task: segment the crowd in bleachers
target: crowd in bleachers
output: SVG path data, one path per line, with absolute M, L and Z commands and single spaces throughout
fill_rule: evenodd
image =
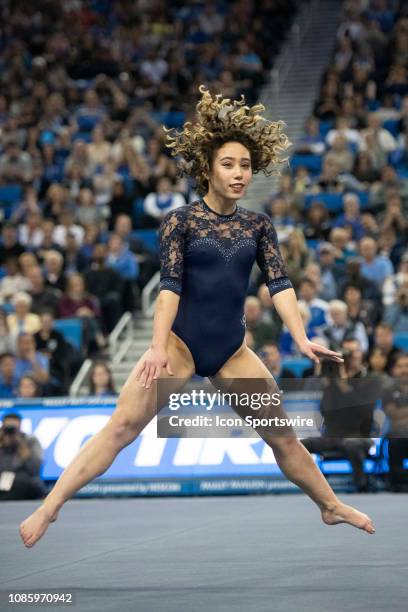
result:
M 277 231 L 288 272 L 298 294 L 302 314 L 308 333 L 334 350 L 341 349 L 344 339 L 357 339 L 368 368 L 378 367 L 378 349 L 384 354 L 382 370 L 391 374 L 393 355 L 408 348 L 408 96 L 407 62 L 408 56 L 408 12 L 401 3 L 384 0 L 368 2 L 345 2 L 333 58 L 325 73 L 312 116 L 307 121 L 304 135 L 294 145 L 290 168 L 281 178 L 278 189 L 265 204 L 265 212 L 271 216 Z M 268 305 L 268 297 L 260 277 L 254 280 L 252 294 L 258 292 L 261 308 L 260 319 L 269 325 L 267 337 L 277 342 L 284 357 L 298 357 L 297 348 Z M 254 333 L 254 347 L 259 348 L 266 336 Z M 387 347 L 382 346 L 382 335 L 388 335 Z M 248 310 L 253 309 L 253 299 Z
M 156 230 L 164 213 L 195 198 L 193 183 L 178 176 L 175 163 L 164 146 L 162 125 L 178 126 L 191 117 L 200 83 L 207 82 L 215 90 L 234 97 L 242 92 L 253 103 L 293 16 L 296 3 L 277 0 L 200 3 L 106 1 L 42 2 L 32 6 L 17 2 L 3 2 L 0 53 L 2 92 L 0 99 L 0 204 L 2 235 L 0 247 L 0 319 L 1 333 L 0 394 L 14 397 L 23 372 L 33 377 L 42 393 L 64 393 L 85 355 L 97 356 L 105 349 L 107 337 L 123 313 L 140 307 L 140 291 L 158 267 Z M 391 374 L 391 355 L 408 346 L 408 161 L 407 146 L 408 100 L 407 66 L 408 17 L 401 2 L 390 0 L 345 2 L 335 50 L 303 137 L 295 143 L 289 171 L 282 175 L 278 189 L 263 206 L 275 224 L 290 278 L 299 296 L 302 315 L 309 335 L 337 350 L 346 339 L 357 338 L 369 370 L 384 361 L 383 371 Z M 258 351 L 266 341 L 276 342 L 285 361 L 300 357 L 291 337 L 277 318 L 261 277 L 253 278 L 246 310 L 248 340 Z M 34 340 L 34 348 L 22 353 L 21 337 Z M 380 342 L 383 335 L 388 337 L 386 349 Z M 300 376 L 303 370 L 289 363 Z
M 140 308 L 140 291 L 158 267 L 156 230 L 165 212 L 194 198 L 191 182 L 178 178 L 175 162 L 164 145 L 163 123 L 169 127 L 182 125 L 194 108 L 200 83 L 210 82 L 226 95 L 245 94 L 249 102 L 255 102 L 266 71 L 270 67 L 301 0 L 247 0 L 195 3 L 134 0 L 41 0 L 33 4 L 7 0 L 0 5 L 0 224 L 0 322 L 1 328 L 0 397 L 18 396 L 22 375 L 32 376 L 38 394 L 66 393 L 83 357 L 103 355 L 108 336 L 124 312 Z

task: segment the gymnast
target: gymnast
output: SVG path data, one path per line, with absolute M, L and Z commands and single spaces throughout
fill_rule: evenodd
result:
M 115 409 L 106 425 L 83 445 L 41 504 L 20 526 L 20 534 L 26 547 L 32 547 L 57 518 L 60 508 L 82 487 L 105 472 L 122 449 L 133 441 L 166 403 L 166 397 L 157 397 L 158 379 L 165 379 L 169 392 L 179 392 L 194 373 L 208 378 L 219 390 L 227 380 L 247 381 L 253 391 L 264 391 L 263 381 L 274 384 L 273 377 L 261 360 L 246 344 L 244 306 L 252 266 L 256 260 L 264 276 L 276 310 L 289 330 L 301 353 L 315 362 L 326 359 L 341 363 L 342 355 L 308 340 L 299 311 L 295 292 L 287 275 L 272 222 L 266 214 L 250 211 L 236 203 L 245 195 L 254 173 L 262 171 L 269 177 L 284 160 L 281 155 L 290 145 L 281 121 L 271 122 L 262 117 L 263 105 L 246 106 L 244 98 L 233 100 L 212 94 L 201 85 L 196 123 L 186 122 L 181 131 L 166 129 L 167 145 L 178 161 L 180 170 L 195 178 L 198 200 L 167 213 L 159 229 L 160 257 L 160 292 L 156 302 L 151 346 L 138 361 L 122 389 Z M 278 465 L 286 477 L 302 489 L 317 505 L 325 524 L 348 523 L 370 534 L 375 532 L 372 521 L 368 516 L 339 500 L 299 439 L 294 434 L 279 436 L 261 428 L 258 433 L 272 449 Z

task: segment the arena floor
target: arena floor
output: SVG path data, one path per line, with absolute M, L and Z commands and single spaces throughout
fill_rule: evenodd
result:
M 355 505 L 373 516 L 377 532 L 371 536 L 345 525 L 330 527 L 323 525 L 313 504 L 303 494 L 283 495 L 207 497 L 203 498 L 153 498 L 72 500 L 65 505 L 57 521 L 34 548 L 26 549 L 20 541 L 17 526 L 39 502 L 2 502 L 1 507 L 1 557 L 0 570 L 1 610 L 29 609 L 29 604 L 8 605 L 8 593 L 61 591 L 73 593 L 73 604 L 69 608 L 85 612 L 106 611 L 135 612 L 258 612 L 269 611 L 278 612 L 403 611 L 407 610 L 408 531 L 406 517 L 406 495 L 379 494 L 373 495 L 341 495 L 344 501 Z M 43 604 L 35 609 L 62 609 Z

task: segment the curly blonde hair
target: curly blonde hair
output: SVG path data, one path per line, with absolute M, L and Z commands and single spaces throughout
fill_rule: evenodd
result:
M 251 107 L 246 105 L 244 95 L 239 101 L 225 98 L 220 94 L 214 96 L 201 84 L 199 90 L 202 96 L 196 107 L 197 121 L 194 125 L 189 121 L 184 123 L 182 131 L 178 132 L 175 128 L 168 129 L 163 125 L 166 136 L 166 146 L 171 149 L 172 156 L 179 156 L 178 164 L 181 174 L 189 174 L 196 180 L 198 193 L 204 194 L 208 188 L 208 178 L 214 152 L 227 142 L 239 142 L 250 151 L 252 171 L 255 174 L 262 170 L 267 177 L 274 173 L 280 174 L 275 165 L 289 161 L 287 157 L 281 159 L 280 155 L 292 144 L 283 130 L 285 125 L 283 121 L 271 122 L 259 115 L 265 108 L 261 103 Z

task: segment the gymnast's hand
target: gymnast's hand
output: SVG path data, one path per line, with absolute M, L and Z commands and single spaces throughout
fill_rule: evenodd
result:
M 344 361 L 342 354 L 328 349 L 325 347 L 316 343 L 307 340 L 299 345 L 298 344 L 300 352 L 310 359 L 315 363 L 320 363 L 321 358 L 339 363 L 343 363 Z
M 174 373 L 171 368 L 169 363 L 167 351 L 163 348 L 157 348 L 151 347 L 143 356 L 137 366 L 135 374 L 136 374 L 136 380 L 140 380 L 141 386 L 149 389 L 153 379 L 157 379 L 160 375 L 162 371 L 162 368 L 166 368 L 167 374 L 174 377 Z

